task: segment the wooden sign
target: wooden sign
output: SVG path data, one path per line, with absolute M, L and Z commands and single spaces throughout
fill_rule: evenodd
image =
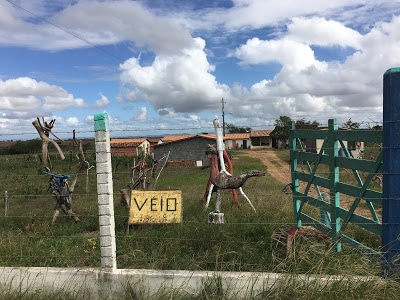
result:
M 151 224 L 174 223 L 181 223 L 182 219 L 182 198 L 180 190 L 132 190 L 131 194 L 130 205 L 129 224 Z

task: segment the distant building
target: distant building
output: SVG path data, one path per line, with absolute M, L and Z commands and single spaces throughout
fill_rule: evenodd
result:
M 230 134 L 225 134 L 224 138 L 223 138 L 226 150 L 227 149 L 249 149 L 251 144 L 250 133 L 228 133 Z
M 114 138 L 110 140 L 111 155 L 116 156 L 132 156 L 136 157 L 144 155 L 150 155 L 150 141 L 146 138 Z
M 210 163 L 208 158 L 205 153 L 208 144 L 216 144 L 216 134 L 203 134 L 174 135 L 152 138 L 115 138 L 111 139 L 111 154 L 114 156 L 132 156 L 137 157 L 143 155 L 152 155 L 154 159 L 159 159 L 169 153 L 169 161 L 191 161 L 193 165 L 198 165 L 199 161 L 202 165 Z M 227 134 L 223 137 L 225 149 L 229 150 L 234 149 L 247 149 L 272 148 L 272 139 L 269 135 L 272 130 L 254 130 L 248 133 L 241 133 Z
M 205 153 L 208 144 L 215 144 L 216 140 L 215 134 L 201 134 L 199 135 L 167 136 L 161 139 L 162 142 L 154 146 L 154 158 L 158 159 L 169 153 L 169 160 L 172 161 L 190 160 L 193 161 L 193 167 L 197 161 L 201 161 L 205 164 L 207 164 L 209 160 Z
M 305 151 L 315 153 L 320 153 L 321 150 L 325 141 L 322 139 L 304 139 L 302 140 L 303 144 L 303 147 Z M 344 147 L 349 151 L 352 156 L 357 158 L 360 154 L 359 151 L 364 151 L 364 142 L 362 141 L 343 141 Z M 325 127 L 318 129 L 321 130 L 327 130 L 329 129 Z M 343 128 L 338 129 L 341 130 L 350 130 L 352 129 Z M 341 146 L 340 143 L 338 146 L 340 151 Z M 342 153 L 342 151 L 339 152 Z
M 251 142 L 251 149 L 270 148 L 271 148 L 275 145 L 274 140 L 270 135 L 272 131 L 273 130 L 252 130 L 250 134 Z

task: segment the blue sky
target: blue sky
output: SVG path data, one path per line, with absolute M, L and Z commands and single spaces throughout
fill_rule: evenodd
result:
M 32 123 L 37 117 L 47 120 L 56 119 L 54 132 L 64 138 L 70 138 L 75 128 L 78 137 L 93 137 L 93 117 L 96 113 L 107 112 L 110 118 L 111 136 L 147 136 L 190 133 L 214 132 L 212 122 L 216 115 L 221 119 L 221 98 L 225 100 L 225 122 L 254 129 L 273 129 L 275 120 L 283 115 L 327 124 L 328 119 L 337 117 L 339 125 L 350 119 L 368 126 L 382 121 L 382 76 L 387 69 L 400 66 L 400 0 L 280 0 L 231 0 L 209 1 L 167 0 L 108 1 L 78 0 L 0 0 L 0 140 L 28 139 L 38 137 Z

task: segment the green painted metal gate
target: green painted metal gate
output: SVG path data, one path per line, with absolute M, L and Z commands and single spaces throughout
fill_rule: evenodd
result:
M 339 130 L 336 119 L 329 119 L 328 130 L 305 130 L 295 129 L 293 124 L 290 134 L 290 150 L 293 193 L 294 216 L 295 224 L 298 228 L 307 225 L 312 226 L 331 237 L 338 252 L 342 250 L 343 243 L 368 255 L 379 256 L 379 252 L 362 244 L 353 237 L 349 236 L 346 229 L 353 224 L 380 236 L 382 231 L 381 218 L 378 212 L 382 206 L 382 194 L 381 183 L 374 181 L 380 177 L 382 165 L 382 151 L 378 150 L 375 159 L 371 158 L 367 159 L 353 157 L 348 149 L 348 142 L 366 142 L 379 147 L 382 142 L 382 130 Z M 307 144 L 315 145 L 315 149 L 305 148 Z

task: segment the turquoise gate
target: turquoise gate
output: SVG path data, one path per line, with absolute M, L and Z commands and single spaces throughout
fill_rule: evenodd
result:
M 382 229 L 381 216 L 376 212 L 382 208 L 382 160 L 383 152 L 379 149 L 382 142 L 382 130 L 339 130 L 336 119 L 330 119 L 327 130 L 302 130 L 293 128 L 290 132 L 290 152 L 293 192 L 294 218 L 296 227 L 300 228 L 306 224 L 314 227 L 332 238 L 337 251 L 341 252 L 343 243 L 364 253 L 377 258 L 381 256 L 380 252 L 364 245 L 348 234 L 348 228 L 353 224 L 381 237 Z M 360 142 L 369 143 L 376 146 L 377 150 L 374 158 L 367 159 L 352 157 L 352 153 L 348 149 L 348 142 Z M 315 145 L 314 149 L 306 148 L 307 144 Z

